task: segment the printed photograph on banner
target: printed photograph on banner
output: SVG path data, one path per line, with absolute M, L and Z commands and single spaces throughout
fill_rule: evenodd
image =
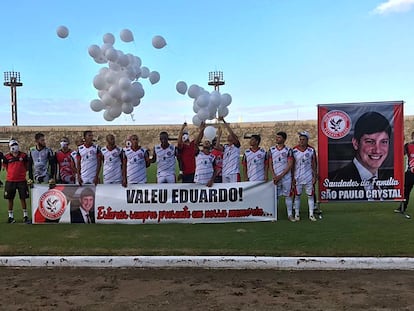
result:
M 403 102 L 381 102 L 377 103 L 362 103 L 318 105 L 318 141 L 320 158 L 319 169 L 319 175 L 320 201 L 325 202 L 330 200 L 351 201 L 375 201 L 402 200 L 403 191 L 403 168 L 401 164 L 403 160 Z
M 46 185 L 35 185 L 32 192 L 32 213 L 33 223 L 95 223 L 95 186 L 91 185 L 85 185 L 81 187 L 76 185 L 58 185 L 51 189 Z

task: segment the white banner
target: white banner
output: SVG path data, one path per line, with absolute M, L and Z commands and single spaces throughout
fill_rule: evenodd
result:
M 173 222 L 192 223 L 234 222 L 247 221 L 263 221 L 276 220 L 275 187 L 272 183 L 241 182 L 243 183 L 217 184 L 209 187 L 192 184 L 152 184 L 134 185 L 127 188 L 108 185 L 98 185 L 96 193 L 96 223 L 129 223 L 133 224 L 144 223 L 169 223 Z
M 114 223 L 135 224 L 158 223 L 207 223 L 230 222 L 269 221 L 277 220 L 277 206 L 275 188 L 272 182 L 240 182 L 227 184 L 215 184 L 211 187 L 202 186 L 194 184 L 146 184 L 132 185 L 127 188 L 117 185 L 108 185 L 100 184 L 95 187 L 85 186 L 81 187 L 77 186 L 59 185 L 55 189 L 50 189 L 45 185 L 36 185 L 32 192 L 32 200 L 33 222 L 38 223 L 52 222 L 93 223 L 110 224 Z M 79 207 L 93 204 L 93 208 L 86 213 Z M 88 197 L 93 201 L 87 201 Z

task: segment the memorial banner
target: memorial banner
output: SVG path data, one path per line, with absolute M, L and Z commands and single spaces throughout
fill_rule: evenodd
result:
M 340 201 L 401 201 L 403 197 L 404 180 L 403 147 L 404 142 L 403 111 L 403 102 L 384 102 L 360 103 L 318 105 L 318 111 L 319 195 L 319 202 Z
M 216 184 L 210 187 L 193 184 L 143 184 L 131 185 L 125 188 L 120 185 L 112 185 L 102 184 L 95 186 L 58 185 L 51 190 L 47 185 L 35 185 L 32 192 L 33 223 L 59 222 L 64 223 L 94 223 L 109 224 L 113 223 L 136 224 L 161 223 L 206 223 L 229 222 L 264 221 L 273 221 L 277 219 L 277 208 L 275 188 L 272 182 L 241 182 L 226 184 Z

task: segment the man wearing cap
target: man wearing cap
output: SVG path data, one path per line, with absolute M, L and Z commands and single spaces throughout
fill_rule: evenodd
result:
M 178 160 L 182 182 L 183 183 L 193 183 L 196 168 L 196 164 L 195 157 L 199 150 L 198 146 L 203 136 L 203 132 L 206 124 L 202 122 L 199 128 L 199 132 L 195 140 L 190 141 L 190 137 L 187 129 L 186 128 L 188 123 L 184 122 L 180 130 L 178 138 Z
M 8 223 L 13 223 L 15 222 L 13 210 L 13 204 L 16 193 L 18 190 L 23 213 L 23 219 L 25 223 L 28 223 L 28 215 L 26 203 L 26 199 L 29 198 L 29 190 L 26 178 L 26 175 L 29 163 L 27 154 L 20 151 L 18 142 L 15 140 L 10 140 L 9 144 L 10 152 L 5 155 L 3 165 L 7 171 L 6 176 L 6 180 L 4 192 L 4 197 L 8 202 Z
M 303 191 L 304 190 L 307 195 L 309 218 L 312 221 L 316 221 L 314 214 L 315 203 L 314 196 L 315 187 L 314 187 L 317 177 L 317 169 L 316 152 L 313 147 L 309 146 L 308 141 L 310 137 L 309 133 L 306 131 L 298 132 L 299 136 L 299 144 L 293 148 L 294 166 L 294 175 L 293 182 L 295 189 L 295 198 L 294 202 L 295 212 L 295 221 L 300 221 L 300 197 Z
M 385 180 L 393 176 L 393 170 L 381 170 L 380 168 L 388 156 L 389 151 L 390 139 L 392 130 L 389 121 L 381 114 L 375 111 L 369 111 L 360 116 L 355 124 L 354 133 L 352 140 L 352 144 L 355 154 L 353 160 L 345 166 L 333 172 L 329 172 L 329 181 L 351 181 L 356 182 L 359 186 L 352 188 L 346 188 L 353 190 L 363 190 L 367 193 L 375 188 L 375 180 Z M 365 196 L 362 198 L 354 198 L 357 199 L 369 199 Z
M 29 163 L 29 179 L 37 183 L 50 182 L 48 183 L 54 184 L 54 178 L 56 169 L 55 158 L 52 150 L 48 147 L 46 145 L 45 137 L 43 133 L 35 133 L 35 139 L 36 145 L 30 148 L 28 155 Z
M 57 175 L 58 175 L 56 179 L 58 183 L 65 184 L 75 184 L 75 176 L 76 176 L 72 159 L 72 151 L 69 147 L 69 139 L 66 137 L 62 137 L 60 143 L 61 148 L 55 153 L 55 161 L 57 165 Z

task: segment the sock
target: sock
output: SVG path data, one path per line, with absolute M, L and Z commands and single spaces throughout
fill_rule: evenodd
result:
M 299 216 L 300 212 L 300 198 L 298 195 L 295 199 L 294 203 L 295 207 L 295 216 Z
M 14 218 L 13 210 L 10 211 L 9 209 L 8 213 L 8 217 L 13 218 Z
M 308 196 L 308 202 L 309 212 L 309 216 L 313 216 L 314 208 L 314 197 L 312 196 Z
M 285 202 L 287 209 L 288 217 L 292 216 L 293 212 L 293 202 L 292 197 L 285 197 Z
M 27 209 L 23 209 L 23 216 L 25 217 L 29 216 L 28 215 Z

